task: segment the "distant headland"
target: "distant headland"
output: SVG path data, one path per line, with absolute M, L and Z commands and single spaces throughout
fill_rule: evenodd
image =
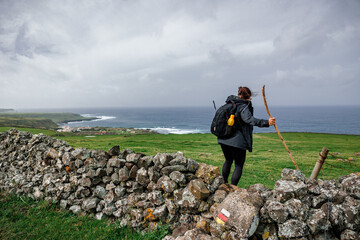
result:
M 25 127 L 37 128 L 50 129 L 57 129 L 61 124 L 70 122 L 79 121 L 89 121 L 99 119 L 95 117 L 84 117 L 79 114 L 71 113 L 26 113 L 18 112 L 13 109 L 0 109 L 0 126 Z
M 14 109 L 10 109 L 0 108 L 0 113 L 6 113 L 11 112 L 15 112 L 15 110 Z

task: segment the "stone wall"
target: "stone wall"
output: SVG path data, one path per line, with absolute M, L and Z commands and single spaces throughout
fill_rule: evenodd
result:
M 261 184 L 255 184 L 247 189 L 243 189 L 224 183 L 218 168 L 186 158 L 181 152 L 173 153 L 159 153 L 154 156 L 149 156 L 126 149 L 122 150 L 117 146 L 105 151 L 82 148 L 74 149 L 63 141 L 40 134 L 34 135 L 12 129 L 0 135 L 0 182 L 1 190 L 16 194 L 26 195 L 35 199 L 45 199 L 59 203 L 61 207 L 69 210 L 76 214 L 92 214 L 99 220 L 105 217 L 119 219 L 121 226 L 127 225 L 140 230 L 156 227 L 160 223 L 169 223 L 174 231 L 172 235 L 163 239 L 341 239 L 359 239 L 360 221 L 360 175 L 352 174 L 335 180 L 321 181 L 310 181 L 299 171 L 284 169 L 280 180 L 276 182 L 273 190 L 268 189 Z

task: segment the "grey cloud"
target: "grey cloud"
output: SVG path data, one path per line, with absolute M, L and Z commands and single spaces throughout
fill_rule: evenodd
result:
M 176 1 L 141 0 L 133 1 L 62 1 L 0 1 L 0 102 L 6 107 L 79 107 L 91 105 L 99 106 L 179 106 L 208 105 L 213 99 L 222 103 L 228 94 L 235 94 L 238 85 L 247 85 L 259 93 L 262 85 L 267 84 L 274 105 L 289 105 L 360 104 L 360 98 L 354 89 L 359 88 L 360 45 L 356 44 L 360 39 L 359 1 L 310 1 Z M 339 101 L 331 98 L 340 88 L 348 97 Z M 306 98 L 300 93 L 308 91 Z

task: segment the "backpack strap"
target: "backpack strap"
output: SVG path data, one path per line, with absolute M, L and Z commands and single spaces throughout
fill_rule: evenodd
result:
M 234 102 L 236 101 L 230 100 L 233 106 L 230 112 L 231 114 L 235 114 L 236 112 L 237 107 L 239 103 Z

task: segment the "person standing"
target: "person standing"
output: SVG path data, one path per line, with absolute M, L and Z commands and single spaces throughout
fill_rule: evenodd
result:
M 224 138 L 218 138 L 218 141 L 224 154 L 225 160 L 222 170 L 222 175 L 227 184 L 231 168 L 233 162 L 235 162 L 235 168 L 231 178 L 231 184 L 237 186 L 238 183 L 241 177 L 244 164 L 246 157 L 246 150 L 252 153 L 253 135 L 253 126 L 262 127 L 268 127 L 275 124 L 276 120 L 275 118 L 263 119 L 258 119 L 253 116 L 253 109 L 251 101 L 252 91 L 247 87 L 238 87 L 238 96 L 231 95 L 227 98 L 226 103 L 234 102 L 237 106 L 235 114 L 234 133 L 230 137 Z

